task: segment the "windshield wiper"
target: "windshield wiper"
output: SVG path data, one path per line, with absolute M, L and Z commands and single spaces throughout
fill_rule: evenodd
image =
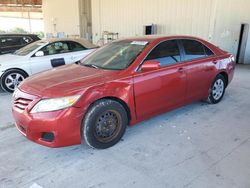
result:
M 87 67 L 91 67 L 97 69 L 101 68 L 93 64 L 82 64 Z

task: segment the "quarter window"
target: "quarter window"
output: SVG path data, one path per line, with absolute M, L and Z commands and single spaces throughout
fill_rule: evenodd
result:
M 151 51 L 151 53 L 147 56 L 146 60 L 154 60 L 159 61 L 161 66 L 170 65 L 170 64 L 174 64 L 180 61 L 181 59 L 178 45 L 176 40 L 170 40 L 161 43 Z
M 23 38 L 21 39 L 23 44 L 27 44 L 32 42 L 33 41 L 30 37 L 26 36 L 23 36 L 25 37 L 21 37 Z
M 210 56 L 215 54 L 208 48 L 208 47 L 204 46 L 205 51 L 207 56 Z
M 185 52 L 185 60 L 191 60 L 204 57 L 206 56 L 204 49 L 204 48 L 203 44 L 199 42 L 194 40 L 189 40 L 190 39 L 186 40 L 182 40 L 182 42 Z

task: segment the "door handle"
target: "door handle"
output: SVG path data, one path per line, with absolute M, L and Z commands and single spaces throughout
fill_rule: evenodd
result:
M 178 68 L 178 72 L 180 73 L 184 73 L 184 68 L 182 67 L 180 68 Z

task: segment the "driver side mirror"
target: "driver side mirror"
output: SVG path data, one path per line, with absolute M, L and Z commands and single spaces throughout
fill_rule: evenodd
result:
M 144 71 L 149 71 L 156 70 L 160 68 L 160 62 L 159 61 L 151 60 L 147 60 L 149 61 L 145 61 L 141 67 L 141 71 L 146 72 Z
M 35 57 L 40 57 L 44 56 L 44 52 L 42 51 L 38 51 L 35 53 Z

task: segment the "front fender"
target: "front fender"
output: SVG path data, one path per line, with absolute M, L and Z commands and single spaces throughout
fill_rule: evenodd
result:
M 129 109 L 131 118 L 131 124 L 134 124 L 136 121 L 135 103 L 134 101 L 133 82 L 132 77 L 131 78 L 127 78 L 120 80 L 109 81 L 109 82 L 87 88 L 81 98 L 74 106 L 82 108 L 84 112 L 88 112 L 87 111 L 91 104 L 92 104 L 98 100 L 106 98 L 109 98 L 118 99 L 122 101 L 126 104 Z

